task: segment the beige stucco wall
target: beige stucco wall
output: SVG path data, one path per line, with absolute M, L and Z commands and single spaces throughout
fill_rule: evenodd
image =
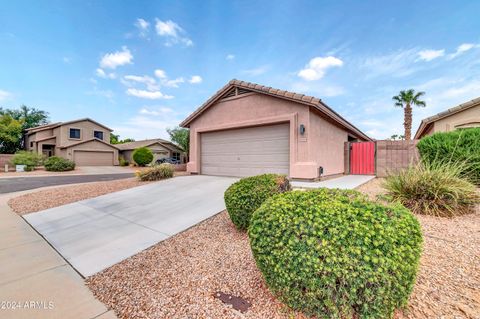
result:
M 118 156 L 118 150 L 105 144 L 95 140 L 89 142 L 61 149 L 58 155 L 73 161 L 74 151 L 78 150 L 89 151 L 106 151 L 113 152 L 114 165 L 119 165 Z
M 326 175 L 343 173 L 343 142 L 347 140 L 347 133 L 341 129 L 310 112 L 309 107 L 298 103 L 262 94 L 250 93 L 223 100 L 211 106 L 198 117 L 190 123 L 190 160 L 187 166 L 187 170 L 192 173 L 200 173 L 200 145 L 201 133 L 205 132 L 225 129 L 282 123 L 290 123 L 290 178 L 311 179 L 318 178 L 318 167 L 323 165 Z M 299 124 L 305 124 L 306 131 L 303 136 L 299 134 Z
M 310 138 L 309 149 L 313 159 L 317 163 L 317 167 L 322 166 L 324 169 L 324 174 L 325 176 L 345 173 L 344 172 L 344 144 L 348 139 L 348 135 L 346 131 L 329 122 L 320 116 L 312 112 L 310 115 Z
M 66 146 L 77 143 L 80 141 L 83 141 L 91 139 L 94 137 L 93 132 L 96 131 L 102 131 L 104 140 L 106 143 L 110 143 L 110 135 L 109 137 L 110 132 L 104 128 L 92 122 L 88 121 L 80 121 L 82 122 L 77 122 L 65 125 L 63 125 L 59 128 L 60 132 L 59 131 L 60 141 L 60 145 Z M 80 139 L 69 139 L 69 128 L 76 128 L 80 129 Z
M 52 145 L 58 144 L 54 135 L 54 130 L 52 129 L 47 129 L 49 130 L 44 130 L 31 134 L 30 135 L 25 137 L 25 144 L 26 150 L 30 151 L 41 152 L 42 148 L 41 149 L 41 144 L 54 144 Z M 48 137 L 52 137 L 54 138 L 48 140 L 42 141 L 37 143 L 36 141 L 41 140 L 46 138 Z M 30 142 L 33 142 L 33 145 L 31 147 Z
M 445 132 L 452 131 L 460 127 L 480 127 L 480 104 L 473 107 L 439 120 L 434 122 L 433 129 L 431 133 L 440 132 Z
M 127 150 L 123 151 L 120 151 L 120 156 L 121 156 L 131 164 L 133 164 L 133 159 L 132 154 L 133 156 L 133 150 Z

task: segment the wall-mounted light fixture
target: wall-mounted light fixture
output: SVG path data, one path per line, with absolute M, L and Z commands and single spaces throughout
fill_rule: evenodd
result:
M 304 135 L 305 133 L 305 126 L 304 124 L 300 124 L 299 131 L 301 135 Z

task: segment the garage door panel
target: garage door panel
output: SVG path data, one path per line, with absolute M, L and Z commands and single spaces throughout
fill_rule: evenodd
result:
M 74 161 L 77 166 L 109 166 L 113 165 L 113 156 L 114 156 L 113 152 L 86 151 L 79 151 L 75 150 L 74 153 Z
M 205 133 L 201 134 L 201 173 L 209 175 L 242 176 L 250 176 L 265 173 L 276 173 L 289 175 L 289 124 L 274 125 Z

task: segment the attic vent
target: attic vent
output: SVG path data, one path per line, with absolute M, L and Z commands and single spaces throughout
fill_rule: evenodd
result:
M 223 99 L 239 95 L 249 93 L 252 91 L 246 89 L 240 88 L 235 88 L 237 87 L 233 88 L 223 95 L 222 98 Z
M 236 95 L 236 88 L 233 88 L 226 93 L 224 95 L 222 98 L 228 98 Z
M 250 91 L 242 88 L 238 88 L 238 95 L 248 93 L 252 91 Z

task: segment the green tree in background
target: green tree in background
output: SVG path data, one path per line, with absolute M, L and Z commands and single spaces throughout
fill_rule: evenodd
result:
M 182 149 L 184 150 L 188 158 L 189 146 L 189 130 L 185 128 L 177 127 L 176 127 L 172 129 L 167 129 L 167 131 L 170 136 L 171 141 L 176 144 Z
M 22 139 L 22 128 L 23 122 L 17 120 L 13 118 L 8 114 L 0 114 L 0 153 L 5 153 L 12 154 L 19 150 L 19 146 Z
M 135 140 L 131 138 L 127 138 L 123 140 L 120 139 L 120 135 L 111 133 L 110 136 L 110 143 L 113 144 L 121 144 L 130 142 L 134 142 Z
M 24 148 L 24 143 L 23 134 L 25 134 L 25 130 L 36 126 L 48 124 L 49 119 L 48 112 L 34 108 L 23 105 L 16 109 L 0 108 L 0 116 L 5 116 L 9 117 L 14 120 L 18 123 L 21 123 L 21 130 L 18 139 L 14 142 L 8 141 L 3 139 L 3 137 L 0 139 L 1 149 L 0 153 L 13 153 Z M 16 123 L 11 125 L 16 126 Z M 3 120 L 7 121 L 6 119 Z
M 8 114 L 14 119 L 18 121 L 23 121 L 22 128 L 23 130 L 42 125 L 48 124 L 49 116 L 48 112 L 34 108 L 30 108 L 30 107 L 23 105 L 18 109 L 6 109 L 0 108 L 0 115 Z

